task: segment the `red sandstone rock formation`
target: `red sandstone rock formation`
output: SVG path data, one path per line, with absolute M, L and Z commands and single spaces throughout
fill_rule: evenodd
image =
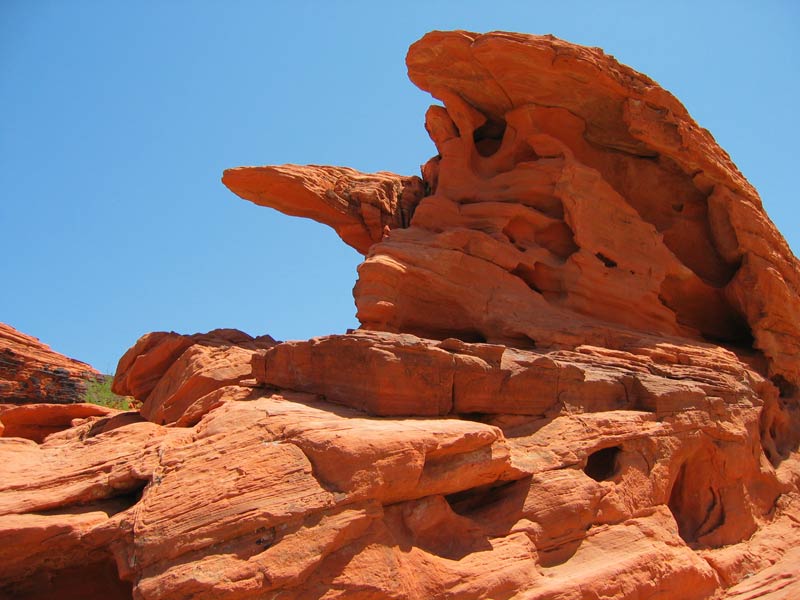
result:
M 414 208 L 425 192 L 420 177 L 404 177 L 386 172 L 367 174 L 343 167 L 282 165 L 278 166 L 250 167 L 229 169 L 224 173 L 223 182 L 238 195 L 259 205 L 275 208 L 288 215 L 310 218 L 323 222 L 334 228 L 342 240 L 364 255 L 374 243 L 381 241 L 386 228 L 408 227 Z
M 145 334 L 120 360 L 111 391 L 123 396 L 132 396 L 144 403 L 140 413 L 147 419 L 160 424 L 193 425 L 207 412 L 225 400 L 226 396 L 220 391 L 229 386 L 246 385 L 252 376 L 250 364 L 253 351 L 274 345 L 275 341 L 268 335 L 254 338 L 238 330 L 219 329 L 205 334 L 188 335 L 160 332 Z
M 116 415 L 120 411 L 88 403 L 75 403 L 62 405 L 45 403 L 43 404 L 6 405 L 0 405 L 0 436 L 25 438 L 40 443 L 51 434 L 59 432 L 72 427 L 79 421 L 89 417 Z
M 323 598 L 728 599 L 800 597 L 800 453 L 799 264 L 764 213 L 757 195 L 713 140 L 666 91 L 601 52 L 548 38 L 501 33 L 436 32 L 413 45 L 407 59 L 412 80 L 445 103 L 430 109 L 425 123 L 441 154 L 424 165 L 422 180 L 329 167 L 250 167 L 227 171 L 223 181 L 248 200 L 330 224 L 347 243 L 366 254 L 355 292 L 361 331 L 284 344 L 223 329 L 203 335 L 147 334 L 121 359 L 114 389 L 143 401 L 142 412 L 89 416 L 42 440 L 0 439 L 7 472 L 0 485 L 0 590 L 15 597 L 194 598 Z
M 36 338 L 26 335 L 5 324 L 0 323 L 0 404 L 51 403 L 61 404 L 82 402 L 86 389 L 86 381 L 101 376 L 98 372 L 89 365 L 55 352 Z

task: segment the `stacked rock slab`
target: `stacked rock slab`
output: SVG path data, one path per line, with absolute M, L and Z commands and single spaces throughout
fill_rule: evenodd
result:
M 762 210 L 758 196 L 707 132 L 694 123 L 679 102 L 652 81 L 602 53 L 547 37 L 502 33 L 433 32 L 412 46 L 407 59 L 411 80 L 445 104 L 429 108 L 425 124 L 440 153 L 424 165 L 421 178 L 312 166 L 249 167 L 227 170 L 222 181 L 247 200 L 328 224 L 365 256 L 354 293 L 362 328 L 347 334 L 281 343 L 225 329 L 200 335 L 147 334 L 120 360 L 115 389 L 143 401 L 141 414 L 92 415 L 42 440 L 0 439 L 7 472 L 0 486 L 0 591 L 15 597 L 194 598 L 315 598 L 736 599 L 800 597 L 800 455 L 799 263 Z
M 111 411 L 99 406 L 83 404 L 88 382 L 104 377 L 89 365 L 70 358 L 54 351 L 38 339 L 22 333 L 8 325 L 0 323 L 0 436 L 11 437 L 23 437 L 40 441 L 48 435 L 70 427 L 73 420 L 106 414 Z
M 37 339 L 22 333 L 8 325 L 0 323 L 0 404 L 13 404 L 44 403 L 65 404 L 82 402 L 86 391 L 86 382 L 100 377 L 100 373 L 87 364 L 70 358 L 54 351 Z

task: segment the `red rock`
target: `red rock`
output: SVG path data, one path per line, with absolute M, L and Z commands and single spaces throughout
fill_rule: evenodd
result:
M 420 200 L 409 229 L 397 230 L 373 248 L 360 270 L 355 293 L 359 319 L 365 328 L 410 332 L 429 337 L 451 336 L 500 342 L 526 340 L 540 347 L 571 346 L 577 340 L 605 345 L 624 335 L 618 327 L 750 347 L 751 343 L 767 357 L 771 377 L 799 384 L 800 286 L 797 261 L 762 209 L 760 199 L 708 132 L 697 126 L 680 103 L 650 80 L 595 49 L 579 47 L 551 38 L 502 33 L 433 32 L 412 46 L 407 57 L 410 79 L 446 104 L 428 111 L 427 126 L 440 154 L 427 168 L 426 183 L 432 194 Z
M 798 264 L 730 159 L 669 93 L 600 51 L 535 36 L 433 32 L 412 47 L 407 60 L 412 80 L 445 103 L 429 110 L 425 125 L 441 154 L 423 166 L 424 180 L 326 167 L 255 167 L 227 171 L 223 181 L 244 198 L 333 226 L 345 241 L 367 254 L 355 292 L 362 330 L 283 344 L 228 329 L 190 336 L 168 333 L 146 334 L 120 361 L 113 389 L 143 402 L 141 413 L 112 413 L 72 420 L 69 427 L 34 440 L 0 437 L 0 595 L 23 597 L 362 599 L 523 598 L 530 600 L 794 599 L 800 588 L 795 547 L 800 543 L 800 437 Z M 41 424 L 51 407 L 1 412 L 7 434 Z
M 732 353 L 721 348 L 714 349 L 688 345 L 681 348 L 681 357 L 655 353 L 651 356 L 619 352 L 611 354 L 601 348 L 580 345 L 575 351 L 555 350 L 549 352 L 517 349 L 487 344 L 471 344 L 450 338 L 440 342 L 410 336 L 360 330 L 351 334 L 328 336 L 307 341 L 282 343 L 253 355 L 253 377 L 263 385 L 323 395 L 327 400 L 381 416 L 428 416 L 477 413 L 486 414 L 545 415 L 575 409 L 592 412 L 624 408 L 670 414 L 678 409 L 709 405 L 708 395 L 731 403 L 744 398 L 759 403 L 756 392 L 742 381 L 754 377 L 753 385 L 769 386 L 759 375 L 749 372 Z M 358 377 L 352 377 L 352 365 L 359 365 Z
M 40 443 L 49 435 L 72 427 L 74 421 L 84 419 L 88 417 L 102 417 L 117 414 L 116 410 L 92 404 L 83 403 L 66 405 L 54 404 L 27 404 L 19 406 L 11 405 L 0 405 L 0 434 L 4 437 L 14 437 L 25 438 Z
M 434 416 L 447 414 L 452 411 L 454 366 L 452 355 L 414 336 L 401 336 L 357 333 L 352 335 L 333 336 L 302 342 L 283 343 L 253 357 L 253 375 L 262 384 L 322 395 L 329 400 L 378 415 L 405 415 Z M 359 365 L 359 377 L 353 377 L 352 365 Z
M 237 385 L 251 378 L 250 358 L 255 350 L 273 345 L 275 341 L 269 336 L 254 338 L 237 330 L 220 329 L 205 334 L 185 335 L 161 332 L 146 334 L 120 359 L 112 388 L 118 395 L 133 396 L 143 403 L 141 414 L 149 420 L 163 424 L 174 423 L 189 425 L 196 423 L 202 415 L 216 405 L 217 391 L 229 385 Z
M 226 170 L 222 179 L 223 183 L 236 194 L 259 205 L 274 208 L 287 215 L 310 218 L 331 226 L 345 242 L 363 254 L 374 244 L 382 239 L 387 229 L 408 226 L 417 203 L 424 193 L 422 181 L 419 177 L 404 177 L 386 172 L 367 174 L 343 167 L 282 165 L 284 166 L 242 167 Z
M 0 323 L 0 403 L 16 404 L 35 403 L 52 403 L 63 404 L 83 402 L 86 389 L 86 382 L 100 377 L 100 373 L 89 365 L 55 352 L 37 339 L 24 334 L 5 324 Z

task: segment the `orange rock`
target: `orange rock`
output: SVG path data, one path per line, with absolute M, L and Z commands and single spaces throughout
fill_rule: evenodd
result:
M 447 414 L 452 411 L 453 359 L 449 353 L 413 336 L 358 333 L 357 334 L 319 338 L 304 342 L 289 342 L 277 345 L 263 353 L 255 354 L 253 362 L 253 374 L 261 384 L 322 395 L 331 401 L 379 415 L 403 415 L 434 416 Z M 354 377 L 352 371 L 353 365 L 359 365 L 359 377 Z
M 355 293 L 360 322 L 367 328 L 416 333 L 425 336 L 560 346 L 624 336 L 619 327 L 758 349 L 767 357 L 770 375 L 795 387 L 800 381 L 800 283 L 797 260 L 765 214 L 758 196 L 707 131 L 697 126 L 680 103 L 651 80 L 594 49 L 580 47 L 551 38 L 502 33 L 432 32 L 412 46 L 407 57 L 410 79 L 445 103 L 430 110 L 425 123 L 440 153 L 425 178 L 431 194 L 420 201 L 409 229 L 393 231 L 385 241 L 374 246 L 360 270 Z
M 582 346 L 572 350 L 535 351 L 481 343 L 471 344 L 451 337 L 440 342 L 410 335 L 358 330 L 348 335 L 333 335 L 305 341 L 281 343 L 253 355 L 252 376 L 263 385 L 318 394 L 330 401 L 382 416 L 431 416 L 451 414 L 471 414 L 548 415 L 576 409 L 593 412 L 618 409 L 645 410 L 661 415 L 692 407 L 710 407 L 709 395 L 726 402 L 761 402 L 751 385 L 773 387 L 742 364 L 733 353 L 720 348 L 686 345 L 681 348 L 681 356 L 658 353 L 651 355 L 608 351 L 598 347 Z M 352 377 L 352 365 L 359 365 L 358 377 Z M 796 433 L 787 431 L 783 437 L 794 439 Z M 653 340 L 654 348 L 670 348 Z M 786 418 L 783 413 L 776 412 L 776 418 Z
M 143 403 L 141 414 L 149 420 L 163 424 L 191 425 L 197 422 L 204 413 L 216 404 L 216 392 L 223 387 L 240 384 L 252 377 L 250 362 L 254 350 L 274 345 L 274 340 L 269 336 L 254 338 L 237 330 L 220 329 L 204 334 L 184 335 L 173 333 L 158 332 L 145 335 L 120 359 L 112 388 L 119 395 L 132 396 Z
M 310 218 L 331 226 L 345 242 L 364 255 L 374 243 L 382 239 L 387 228 L 407 227 L 417 204 L 424 193 L 422 182 L 419 177 L 403 177 L 387 172 L 365 174 L 349 168 L 339 167 L 283 165 L 284 166 L 242 167 L 226 170 L 222 179 L 223 183 L 236 194 L 259 205 L 274 208 L 287 215 Z
M 0 596 L 165 599 L 346 598 L 350 599 L 523 598 L 528 600 L 793 599 L 800 585 L 796 566 L 800 541 L 800 436 L 798 264 L 763 212 L 756 194 L 713 140 L 668 92 L 599 51 L 539 36 L 434 32 L 413 46 L 407 60 L 411 79 L 445 103 L 428 111 L 425 124 L 440 153 L 423 167 L 424 182 L 383 173 L 367 175 L 336 167 L 262 167 L 228 170 L 223 181 L 244 198 L 333 226 L 345 241 L 366 254 L 355 293 L 363 330 L 282 344 L 229 329 L 187 336 L 171 333 L 146 334 L 120 361 L 113 389 L 143 402 L 141 414 L 110 412 L 56 423 L 60 430 L 43 437 L 53 407 L 16 407 L 0 414 L 8 436 L 31 430 L 30 440 L 0 436 Z
M 0 422 L 3 428 L 0 434 L 5 437 L 17 437 L 29 439 L 40 443 L 50 434 L 71 428 L 75 421 L 91 417 L 114 415 L 119 411 L 92 404 L 81 403 L 64 405 L 58 404 L 27 404 L 19 406 L 12 405 L 0 406 Z
M 100 377 L 100 373 L 89 365 L 55 352 L 37 339 L 19 332 L 8 325 L 0 323 L 0 403 L 18 404 L 33 403 L 55 403 L 62 404 L 82 402 L 86 391 L 86 382 Z

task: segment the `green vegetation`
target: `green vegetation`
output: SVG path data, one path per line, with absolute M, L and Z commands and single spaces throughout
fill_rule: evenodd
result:
M 109 376 L 104 376 L 95 380 L 87 382 L 87 388 L 84 400 L 85 402 L 120 410 L 128 410 L 132 409 L 132 398 L 116 395 L 111 390 L 111 386 L 113 382 L 113 377 Z

